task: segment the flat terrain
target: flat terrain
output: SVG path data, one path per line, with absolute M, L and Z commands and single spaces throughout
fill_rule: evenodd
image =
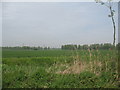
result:
M 113 50 L 76 50 L 78 51 L 72 50 L 21 50 L 3 49 L 2 54 L 3 58 L 2 59 L 2 65 L 3 73 L 2 71 L 3 83 L 3 88 L 101 88 L 99 87 L 108 88 L 117 88 L 118 86 L 117 63 L 117 51 Z

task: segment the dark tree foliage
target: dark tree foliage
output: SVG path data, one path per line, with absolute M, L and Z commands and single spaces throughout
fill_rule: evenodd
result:
M 76 50 L 78 48 L 77 45 L 62 45 L 61 49 L 68 50 Z

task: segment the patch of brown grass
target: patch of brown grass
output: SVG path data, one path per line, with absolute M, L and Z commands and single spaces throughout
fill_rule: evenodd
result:
M 63 74 L 71 74 L 72 73 L 73 74 L 77 74 L 85 70 L 86 66 L 86 64 L 80 61 L 76 61 L 76 63 L 72 65 L 63 71 L 58 72 L 58 73 Z
M 89 71 L 95 73 L 97 75 L 99 75 L 100 72 L 98 71 L 94 71 L 95 69 L 90 70 L 92 69 L 90 68 L 91 66 L 90 64 L 92 64 L 92 66 L 99 66 L 97 67 L 101 68 L 102 67 L 102 63 L 100 61 L 96 61 L 94 62 L 88 63 L 81 61 L 76 61 L 75 63 L 64 70 L 62 71 L 56 72 L 59 74 L 78 74 L 84 71 Z M 93 69 L 94 67 L 92 67 Z M 99 73 L 98 74 L 98 72 L 99 72 Z

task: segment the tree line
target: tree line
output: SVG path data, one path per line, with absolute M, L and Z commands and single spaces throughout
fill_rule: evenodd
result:
M 103 44 L 96 44 L 86 45 L 88 44 L 84 45 L 72 45 L 74 44 L 62 45 L 61 48 L 63 50 L 82 50 L 93 49 L 97 50 L 95 49 L 101 49 L 105 50 L 112 49 L 120 47 L 120 43 L 115 46 L 110 43 L 105 43 Z
M 48 47 L 39 47 L 41 46 L 36 47 L 26 46 L 17 46 L 13 47 L 5 46 L 7 47 L 2 47 L 2 49 L 10 49 L 19 50 L 17 49 L 24 50 L 48 50 L 52 48 Z
M 106 43 L 102 44 L 96 44 L 86 45 L 88 44 L 82 45 L 78 45 L 72 44 L 62 45 L 61 48 L 57 48 L 43 47 L 38 46 L 38 47 L 24 46 L 17 46 L 13 47 L 5 46 L 7 47 L 2 47 L 2 49 L 8 49 L 21 50 L 51 50 L 55 49 L 68 50 L 82 50 L 95 49 L 95 50 L 98 49 L 104 49 L 102 50 L 110 49 L 119 48 L 120 50 L 120 43 L 119 43 L 115 46 L 110 43 Z

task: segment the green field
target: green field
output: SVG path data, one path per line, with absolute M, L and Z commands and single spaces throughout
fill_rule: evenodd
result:
M 118 88 L 117 60 L 118 60 L 117 51 L 113 50 L 80 50 L 74 51 L 76 50 L 14 50 L 10 49 L 6 50 L 3 49 L 2 54 L 2 77 L 3 81 L 2 84 L 3 88 L 102 88 L 100 87 L 107 88 Z

